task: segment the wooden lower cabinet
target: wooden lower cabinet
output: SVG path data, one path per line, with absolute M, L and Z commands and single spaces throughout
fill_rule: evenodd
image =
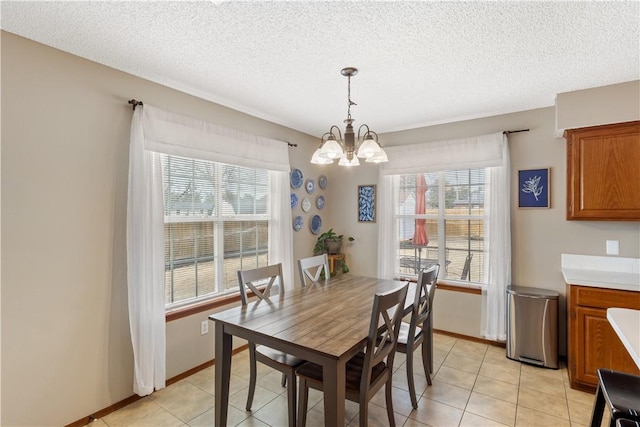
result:
M 567 305 L 568 321 L 568 369 L 571 388 L 594 392 L 598 381 L 596 370 L 600 368 L 607 368 L 632 374 L 640 375 L 640 371 L 625 348 L 606 318 L 606 309 L 612 307 L 631 308 L 640 309 L 640 292 L 615 290 L 572 285 L 568 285 L 567 293 L 568 297 Z

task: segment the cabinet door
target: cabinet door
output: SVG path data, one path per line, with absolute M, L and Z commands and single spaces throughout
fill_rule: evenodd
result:
M 576 376 L 575 380 L 582 383 L 596 386 L 598 382 L 596 370 L 600 368 L 607 368 L 638 375 L 640 372 L 606 318 L 606 309 L 601 309 L 576 306 L 576 320 L 578 343 L 575 372 Z
M 600 220 L 640 220 L 640 121 L 569 130 L 564 133 L 567 140 L 567 219 Z

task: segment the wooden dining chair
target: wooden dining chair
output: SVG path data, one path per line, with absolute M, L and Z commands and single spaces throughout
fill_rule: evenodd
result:
M 439 264 L 435 264 L 429 268 L 420 272 L 418 278 L 410 323 L 403 322 L 401 326 L 396 350 L 406 355 L 406 367 L 410 398 L 413 408 L 418 408 L 414 378 L 413 352 L 421 345 L 423 365 L 428 384 L 432 386 L 431 374 L 433 370 L 433 337 L 432 314 L 433 301 L 437 284 L 437 278 L 439 271 Z
M 327 254 L 324 254 L 316 256 L 300 259 L 298 261 L 298 266 L 301 284 L 302 286 L 306 286 L 311 283 L 318 283 L 321 281 L 328 281 L 330 277 L 330 273 Z M 322 278 L 322 274 L 324 271 L 324 278 Z
M 346 399 L 359 403 L 359 423 L 361 427 L 367 426 L 368 418 L 368 402 L 384 384 L 387 412 L 390 426 L 395 427 L 395 423 L 392 402 L 392 381 L 393 363 L 400 326 L 402 320 L 408 283 L 398 288 L 388 292 L 375 295 L 368 336 L 365 349 L 347 362 L 345 376 L 346 386 L 345 395 Z M 308 389 L 312 388 L 323 391 L 323 366 L 310 362 L 306 362 L 295 370 L 300 381 L 299 390 L 298 425 L 302 427 L 306 426 L 306 420 L 308 400 Z
M 296 398 L 297 400 L 295 369 L 302 364 L 304 360 L 265 346 L 261 346 L 249 341 L 250 379 L 246 410 L 250 412 L 255 392 L 257 372 L 257 361 L 283 373 L 282 385 L 287 387 L 289 427 L 295 426 L 296 416 Z M 284 286 L 281 263 L 269 266 L 237 272 L 242 304 L 244 307 L 249 303 L 249 290 L 260 300 L 268 300 L 273 286 L 278 281 L 279 293 L 283 293 Z

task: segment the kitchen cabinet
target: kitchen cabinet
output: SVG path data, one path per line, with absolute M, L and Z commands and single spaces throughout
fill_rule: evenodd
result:
M 567 145 L 567 220 L 601 220 L 640 221 L 640 121 L 565 130 L 564 135 Z
M 598 382 L 596 370 L 600 368 L 607 368 L 632 374 L 640 375 L 640 371 L 606 318 L 606 309 L 612 307 L 640 309 L 640 292 L 573 285 L 567 284 L 568 370 L 571 388 L 594 392 Z

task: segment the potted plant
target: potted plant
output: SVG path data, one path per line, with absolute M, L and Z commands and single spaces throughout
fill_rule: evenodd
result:
M 329 255 L 338 255 L 342 253 L 342 247 L 343 235 L 339 235 L 332 230 L 334 229 L 329 229 L 329 230 L 319 235 L 314 248 L 314 255 L 319 255 L 325 253 Z M 349 273 L 349 268 L 343 258 L 341 265 L 341 269 L 343 273 Z M 351 242 L 355 240 L 353 237 L 349 236 L 347 240 Z

